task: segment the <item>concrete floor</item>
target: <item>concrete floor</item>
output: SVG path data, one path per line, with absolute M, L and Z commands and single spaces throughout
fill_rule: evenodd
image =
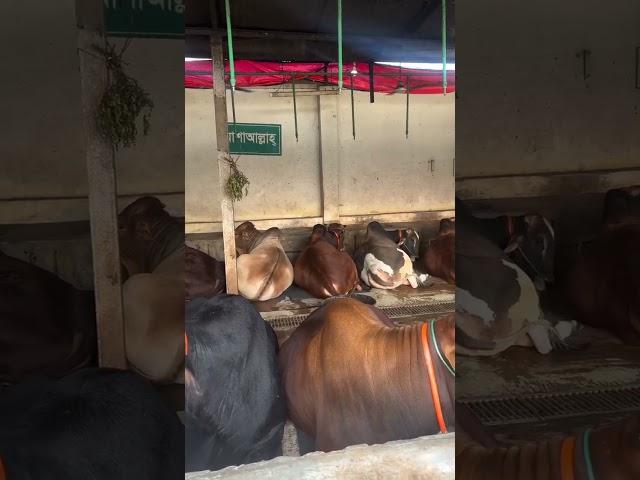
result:
M 430 277 L 427 286 L 414 289 L 409 286 L 403 286 L 393 290 L 372 289 L 357 293 L 375 300 L 375 306 L 381 308 L 422 305 L 435 305 L 440 306 L 442 311 L 453 311 L 453 306 L 455 302 L 455 287 L 435 277 Z M 287 317 L 296 317 L 302 315 L 308 315 L 321 305 L 325 300 L 315 298 L 297 286 L 293 285 L 281 296 L 272 300 L 261 302 L 254 302 L 257 309 L 266 321 Z M 444 314 L 440 312 L 433 314 L 404 315 L 400 318 L 391 318 L 398 323 L 409 323 L 422 321 Z M 285 330 L 275 330 L 281 345 L 296 328 Z
M 534 348 L 514 347 L 494 357 L 457 357 L 456 397 L 462 400 L 498 399 L 508 397 L 525 397 L 539 393 L 554 394 L 583 393 L 625 387 L 640 387 L 640 347 L 626 345 L 606 332 L 586 327 L 579 334 L 589 340 L 591 344 L 581 351 L 555 352 L 542 356 Z M 600 414 L 589 414 L 527 423 L 486 426 L 499 439 L 513 443 L 550 437 L 559 434 L 567 434 L 629 415 L 629 411 L 618 414 L 613 412 L 604 416 Z

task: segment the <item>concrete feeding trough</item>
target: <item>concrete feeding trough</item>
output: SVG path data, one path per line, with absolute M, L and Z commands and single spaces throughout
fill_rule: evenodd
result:
M 299 457 L 280 457 L 267 461 L 227 468 L 214 472 L 198 472 L 185 475 L 185 480 L 246 480 L 259 478 L 263 480 L 298 480 L 302 478 L 309 480 L 380 480 L 385 479 L 410 480 L 453 480 L 455 476 L 455 433 L 449 433 L 408 440 L 394 441 L 379 445 L 360 445 L 348 447 L 343 450 L 327 453 L 315 452 Z

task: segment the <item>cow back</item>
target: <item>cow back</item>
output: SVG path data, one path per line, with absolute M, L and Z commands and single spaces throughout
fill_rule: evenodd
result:
M 186 463 L 187 471 L 210 469 L 215 470 L 228 465 L 237 465 L 271 458 L 280 455 L 286 412 L 277 365 L 277 340 L 275 334 L 249 301 L 240 296 L 223 294 L 210 299 L 198 298 L 187 304 L 186 333 L 190 344 L 186 361 Z
M 61 375 L 94 361 L 96 353 L 96 337 L 93 292 L 79 291 L 55 275 L 36 266 L 0 253 L 0 380 L 14 382 L 30 374 L 40 374 Z
M 296 284 L 318 298 L 325 298 L 333 296 L 347 294 L 355 288 L 358 282 L 358 278 L 355 263 L 348 253 L 341 251 L 324 239 L 320 238 L 305 248 L 296 260 L 294 267 L 294 280 Z
M 8 479 L 94 480 L 108 480 L 116 478 L 152 478 L 160 480 L 171 480 L 182 478 L 184 461 L 184 432 L 177 415 L 166 406 L 155 390 L 138 376 L 130 372 L 100 369 L 86 369 L 74 373 L 60 380 L 35 378 L 5 390 L 0 397 L 0 450 Z

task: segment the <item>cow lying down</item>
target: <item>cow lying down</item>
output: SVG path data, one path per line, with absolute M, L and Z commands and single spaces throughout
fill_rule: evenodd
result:
M 460 405 L 456 405 L 456 478 L 467 480 L 534 480 L 538 479 L 561 480 L 634 480 L 640 478 L 640 416 L 631 417 L 622 421 L 582 432 L 574 436 L 559 438 L 516 446 L 500 446 L 483 428 L 479 421 L 467 410 Z
M 416 288 L 427 280 L 427 274 L 417 275 L 413 268 L 413 262 L 418 255 L 419 241 L 419 234 L 414 229 L 401 229 L 387 232 L 380 223 L 374 221 L 368 224 L 364 242 L 356 249 L 355 256 L 356 265 L 361 279 L 368 286 L 381 289 L 393 289 L 403 285 L 410 285 Z
M 250 222 L 244 222 L 235 229 L 236 248 L 238 253 L 237 266 L 238 289 L 241 295 L 248 299 L 262 301 L 276 298 L 292 285 L 294 278 L 293 267 L 282 246 L 280 229 L 274 227 L 264 231 L 260 231 Z
M 215 470 L 231 465 L 238 465 L 272 458 L 281 454 L 281 444 L 286 416 L 284 397 L 281 391 L 280 378 L 276 359 L 278 343 L 275 334 L 249 301 L 240 296 L 222 294 L 210 299 L 198 298 L 187 303 L 185 390 L 186 408 L 185 465 L 186 471 Z
M 297 258 L 294 267 L 294 276 L 296 284 L 318 298 L 326 298 L 334 296 L 346 295 L 354 291 L 359 285 L 358 276 L 356 266 L 351 256 L 344 249 L 344 238 L 345 226 L 333 223 L 327 227 L 321 224 L 315 225 L 307 245 Z
M 136 374 L 125 371 L 101 369 L 87 369 L 78 371 L 59 380 L 45 379 L 32 379 L 4 390 L 0 394 L 0 478 L 12 480 L 112 480 L 116 479 L 157 480 L 174 480 L 182 477 L 184 461 L 184 432 L 177 415 L 166 406 L 155 390 Z
M 487 239 L 462 225 L 458 225 L 456 248 L 457 281 L 456 294 L 456 340 L 459 353 L 477 356 L 488 356 L 496 354 L 512 346 L 533 346 L 541 353 L 545 354 L 556 348 L 566 348 L 570 346 L 568 339 L 577 327 L 575 322 L 561 321 L 554 325 L 546 319 L 540 307 L 538 293 L 530 277 L 519 267 L 507 258 L 504 252 Z
M 0 382 L 15 383 L 31 375 L 63 375 L 81 367 L 87 367 L 95 361 L 97 348 L 93 292 L 78 290 L 52 273 L 26 262 L 6 255 L 0 250 Z

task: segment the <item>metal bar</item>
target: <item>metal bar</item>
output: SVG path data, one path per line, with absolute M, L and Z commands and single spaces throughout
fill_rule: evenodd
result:
M 101 367 L 119 368 L 123 369 L 127 367 L 124 337 L 124 327 L 117 211 L 117 181 L 114 150 L 97 131 L 94 113 L 107 85 L 107 72 L 104 59 L 90 53 L 95 45 L 105 45 L 104 31 L 103 0 L 76 0 L 82 112 L 86 147 L 86 159 L 89 193 L 89 209 L 95 293 L 99 363 Z
M 355 118 L 354 97 L 354 92 L 353 81 L 354 75 L 351 75 L 350 79 L 350 83 L 351 89 L 350 88 L 351 104 L 352 128 L 352 133 L 354 141 L 356 137 L 355 126 Z
M 342 89 L 343 83 L 343 48 L 342 25 L 342 0 L 338 0 L 338 49 L 338 85 L 339 89 Z
M 236 118 L 235 103 L 234 91 L 235 89 L 232 85 L 230 89 L 231 98 L 232 110 L 232 115 L 233 123 L 235 126 L 236 122 Z
M 640 89 L 640 46 L 638 46 L 635 50 L 635 87 L 636 89 Z
M 370 103 L 374 103 L 375 99 L 374 98 L 375 89 L 374 91 L 374 62 L 369 62 L 369 89 Z
M 447 61 L 447 33 L 446 31 L 447 27 L 446 4 L 446 0 L 442 0 L 442 73 L 443 95 L 446 95 L 447 91 L 447 73 L 446 69 Z
M 585 49 L 582 53 L 583 61 L 583 79 L 586 80 L 591 77 L 590 73 L 588 71 L 588 60 L 590 57 L 590 51 Z
M 296 94 L 295 81 L 295 77 L 296 76 L 292 77 L 292 88 L 293 100 L 294 116 L 294 120 L 295 134 L 296 142 L 298 142 L 298 132 L 297 111 Z
M 219 182 L 221 195 L 222 226 L 224 249 L 224 258 L 227 294 L 238 294 L 235 236 L 234 209 L 233 202 L 226 192 L 226 183 L 230 173 L 227 107 L 226 100 L 226 86 L 224 80 L 224 62 L 222 40 L 221 36 L 211 36 L 211 53 L 213 61 L 215 126 L 217 146 L 217 161 L 219 173 Z
M 405 130 L 405 138 L 408 138 L 409 128 L 409 93 L 410 95 L 409 80 L 407 76 L 406 81 L 406 114 L 405 125 L 406 123 Z
M 326 73 L 322 71 L 315 72 L 297 71 L 280 71 L 273 73 L 273 75 L 284 76 L 297 76 L 301 77 L 316 76 L 335 77 L 337 73 Z M 385 73 L 374 73 L 374 76 L 379 77 L 394 77 L 398 76 L 421 77 L 429 76 L 433 77 L 439 74 L 431 70 L 423 73 L 419 72 L 406 72 L 406 69 L 404 73 L 391 73 L 393 72 Z M 236 76 L 263 76 L 267 73 L 255 71 L 256 72 L 236 72 Z M 197 71 L 191 73 L 200 74 L 212 74 L 208 71 L 203 71 L 199 72 Z M 228 74 L 225 73 L 225 78 L 228 78 Z

